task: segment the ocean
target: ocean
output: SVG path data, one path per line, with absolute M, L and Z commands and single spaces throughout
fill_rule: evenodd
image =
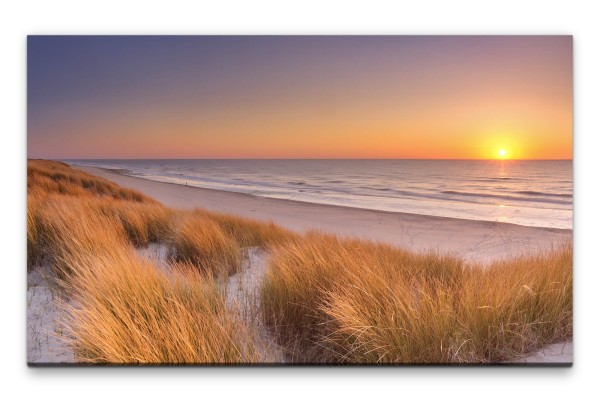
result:
M 573 182 L 572 161 L 460 160 L 225 160 L 137 160 L 63 160 L 71 164 L 114 169 L 124 174 L 151 180 L 225 191 L 244 193 L 256 196 L 385 211 L 467 219 L 510 223 L 528 226 L 572 229 Z

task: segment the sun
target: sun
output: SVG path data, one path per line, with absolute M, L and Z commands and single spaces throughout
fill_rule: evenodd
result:
M 501 158 L 505 158 L 507 154 L 507 151 L 504 149 L 500 149 L 498 152 L 498 156 Z

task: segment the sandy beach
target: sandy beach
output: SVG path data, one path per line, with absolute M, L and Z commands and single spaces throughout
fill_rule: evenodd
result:
M 142 192 L 187 217 L 186 224 L 196 223 L 190 209 L 197 208 L 274 223 L 299 233 L 314 230 L 337 234 L 341 237 L 360 238 L 391 244 L 412 251 L 435 251 L 445 254 L 449 253 L 468 260 L 484 268 L 490 262 L 529 253 L 539 253 L 570 240 L 571 230 L 526 227 L 513 224 L 488 222 L 369 210 L 349 207 L 324 205 L 296 201 L 265 198 L 243 194 L 158 182 L 125 175 L 118 171 L 82 166 L 82 171 L 110 180 L 120 186 L 104 182 L 109 188 L 91 186 L 97 190 L 140 198 Z M 286 249 L 262 248 L 259 244 L 244 248 L 239 270 L 231 270 L 228 279 L 217 284 L 227 295 L 223 305 L 250 330 L 253 348 L 262 361 L 277 363 L 303 360 L 301 356 L 284 350 L 271 330 L 269 320 L 258 318 L 260 309 L 258 293 L 264 294 L 262 287 L 277 270 L 282 268 L 282 263 L 297 263 L 285 256 Z M 36 365 L 50 363 L 74 363 L 74 355 L 61 332 L 60 303 L 65 302 L 78 304 L 76 299 L 56 297 L 48 281 L 43 280 L 43 270 L 32 269 L 28 277 L 28 363 Z M 554 342 L 531 353 L 520 353 L 521 357 L 504 359 L 503 363 L 514 364 L 553 364 L 570 365 L 573 359 L 572 341 Z M 159 237 L 146 243 L 134 243 L 136 253 L 154 262 L 162 274 L 171 275 L 164 238 Z M 301 261 L 287 273 L 276 274 L 282 279 L 305 268 L 299 281 L 311 284 L 310 267 Z M 352 263 L 360 258 L 341 259 L 343 268 L 336 275 L 343 276 L 347 270 L 359 275 L 366 266 Z M 115 274 L 127 274 L 128 258 L 109 266 L 116 266 Z M 298 246 L 297 252 L 301 252 L 306 241 L 330 241 L 329 237 L 307 236 Z M 528 268 L 553 272 L 551 265 L 532 263 Z M 397 252 L 392 248 L 376 248 L 378 244 L 370 244 L 369 252 Z M 345 253 L 337 255 L 326 252 L 326 258 L 344 258 L 351 254 Z M 74 222 L 73 230 L 80 226 L 81 213 L 77 213 Z M 93 231 L 94 245 L 102 238 L 100 231 Z M 507 260 L 509 268 L 519 269 L 523 267 Z M 221 231 L 207 232 L 212 241 Z M 94 281 L 82 294 L 86 294 L 98 284 Z M 338 247 L 337 243 L 325 243 L 326 249 Z M 375 264 L 380 268 L 385 267 L 385 258 Z M 186 238 L 195 238 L 196 231 L 186 234 Z M 66 173 L 56 173 L 56 177 L 63 177 L 67 181 Z M 158 213 L 162 206 L 151 203 Z M 76 246 L 78 256 L 84 242 Z M 111 242 L 110 249 L 119 247 L 118 243 Z M 206 220 L 201 220 L 201 226 L 207 229 Z M 69 215 L 64 209 L 57 216 Z M 65 187 L 74 192 L 79 190 L 75 187 Z M 451 269 L 453 265 L 443 265 L 444 269 Z M 521 287 L 520 282 L 516 286 L 518 295 Z M 220 319 L 227 315 L 218 313 Z M 71 176 L 72 183 L 77 176 Z M 475 289 L 482 283 L 475 283 Z
M 432 250 L 454 254 L 474 262 L 489 263 L 499 259 L 515 257 L 524 254 L 541 252 L 571 238 L 572 230 L 530 227 L 511 224 L 437 217 L 412 214 L 387 212 L 259 197 L 238 193 L 213 190 L 160 182 L 125 175 L 112 170 L 90 167 L 73 166 L 84 171 L 110 180 L 121 186 L 137 190 L 156 199 L 170 207 L 187 209 L 200 208 L 273 222 L 290 229 L 300 232 L 316 229 L 344 236 L 350 236 L 383 242 L 413 250 L 425 251 Z M 573 342 L 569 341 L 551 345 L 517 360 L 506 362 L 520 364 L 524 363 L 543 364 L 569 364 L 573 362 Z M 265 263 L 258 263 L 258 271 L 264 273 Z
M 573 230 L 528 227 L 511 224 L 436 217 L 421 215 L 377 211 L 345 207 L 315 204 L 295 201 L 257 197 L 244 194 L 206 189 L 153 181 L 124 175 L 111 170 L 89 167 L 73 166 L 79 169 L 110 180 L 121 186 L 142 192 L 170 207 L 179 208 L 200 208 L 268 221 L 299 232 L 316 229 L 344 236 L 352 236 L 386 243 L 419 251 L 431 250 L 458 255 L 472 261 L 487 263 L 500 258 L 507 258 L 547 250 L 571 237 Z

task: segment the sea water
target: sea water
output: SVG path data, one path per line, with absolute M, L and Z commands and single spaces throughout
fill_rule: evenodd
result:
M 151 180 L 211 189 L 249 194 L 255 196 L 376 210 L 476 220 L 503 222 L 535 227 L 572 228 L 573 182 L 572 161 L 460 160 L 209 160 L 137 160 L 64 160 L 73 164 L 114 169 L 121 173 Z

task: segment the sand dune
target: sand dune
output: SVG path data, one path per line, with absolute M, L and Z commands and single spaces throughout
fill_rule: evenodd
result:
M 417 250 L 435 249 L 445 252 L 451 252 L 468 259 L 487 262 L 524 253 L 542 251 L 572 236 L 571 230 L 533 228 L 501 223 L 482 222 L 397 213 L 393 213 L 255 197 L 247 195 L 161 183 L 123 175 L 116 172 L 93 168 L 80 168 L 90 173 L 106 178 L 122 186 L 140 191 L 171 207 L 184 208 L 202 207 L 210 210 L 270 221 L 300 232 L 315 228 L 343 235 L 367 238 Z M 56 322 L 51 293 L 34 276 L 30 275 L 31 284 L 28 290 L 29 315 L 28 340 L 28 363 L 73 362 L 73 354 L 48 333 Z M 260 278 L 265 272 L 267 255 L 250 250 L 242 272 L 230 278 L 228 285 L 228 303 L 257 330 L 264 343 L 264 351 L 280 362 L 285 360 L 282 352 L 260 324 L 256 316 L 256 306 L 248 300 L 254 300 Z M 570 365 L 573 359 L 572 341 L 548 346 L 519 360 L 507 361 L 507 363 L 559 364 Z M 149 248 L 140 250 L 141 253 L 163 263 L 166 251 L 163 245 L 153 244 Z

